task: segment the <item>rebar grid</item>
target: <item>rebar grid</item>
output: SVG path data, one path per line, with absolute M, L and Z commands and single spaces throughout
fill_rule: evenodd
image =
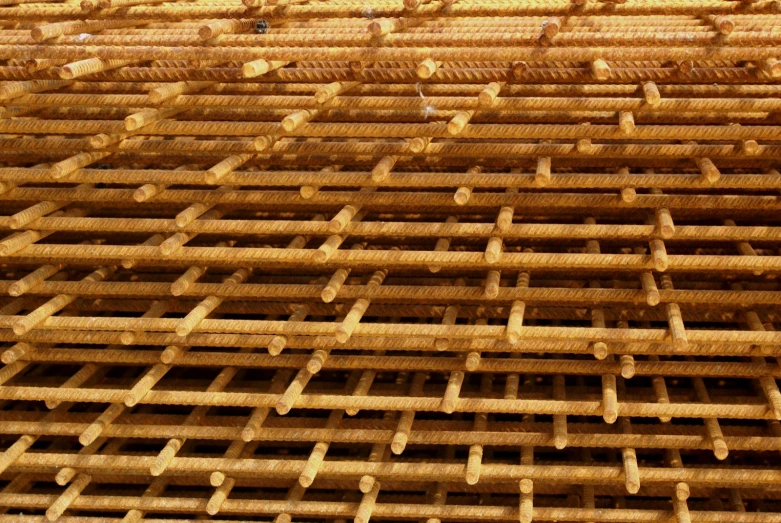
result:
M 763 0 L 185 0 L 0 0 L 0 230 L 0 450 L 0 522 L 133 523 L 144 521 L 386 522 L 531 521 L 594 522 L 781 522 L 781 331 L 781 173 L 780 2 Z

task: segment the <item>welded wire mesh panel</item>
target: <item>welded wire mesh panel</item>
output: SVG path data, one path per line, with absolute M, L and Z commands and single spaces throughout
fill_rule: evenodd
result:
M 0 425 L 0 522 L 127 523 L 207 520 L 319 523 L 515 521 L 781 523 L 781 332 L 781 173 L 781 2 L 758 0 L 243 0 L 0 0 Z

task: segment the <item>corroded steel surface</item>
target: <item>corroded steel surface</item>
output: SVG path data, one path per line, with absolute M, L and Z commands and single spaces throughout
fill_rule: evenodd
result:
M 390 521 L 731 522 L 781 522 L 781 311 L 781 52 L 781 2 L 758 0 L 243 0 L 0 0 L 0 257 L 0 521 L 80 523 L 217 520 L 296 522 Z

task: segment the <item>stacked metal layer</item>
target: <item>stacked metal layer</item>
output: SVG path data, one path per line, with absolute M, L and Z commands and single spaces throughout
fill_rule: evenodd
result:
M 781 365 L 781 200 L 781 27 L 781 2 L 709 0 L 550 1 L 406 0 L 233 0 L 3 0 L 0 12 L 0 175 L 2 279 L 0 283 L 0 523 L 231 520 L 290 522 L 388 521 L 781 522 Z

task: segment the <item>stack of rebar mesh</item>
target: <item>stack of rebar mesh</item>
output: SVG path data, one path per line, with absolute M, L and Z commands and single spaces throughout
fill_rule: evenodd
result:
M 215 520 L 302 522 L 781 522 L 781 331 L 781 173 L 781 2 L 741 0 L 459 0 L 180 0 L 3 0 L 0 9 L 0 175 L 2 279 L 0 283 L 0 521 L 82 523 Z

